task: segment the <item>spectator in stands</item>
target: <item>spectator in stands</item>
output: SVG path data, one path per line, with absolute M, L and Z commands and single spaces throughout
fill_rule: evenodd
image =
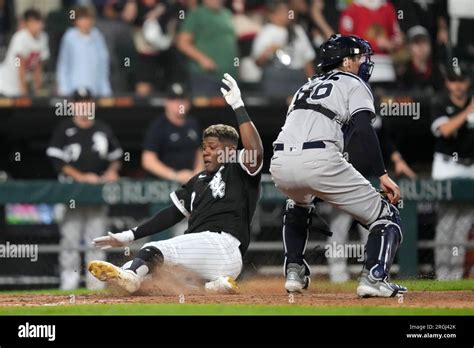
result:
M 103 182 L 115 182 L 119 177 L 120 161 L 123 151 L 108 125 L 100 121 L 95 120 L 95 109 L 90 90 L 80 90 L 74 92 L 74 103 L 75 115 L 69 119 L 60 124 L 53 134 L 47 154 L 59 175 L 59 181 L 95 184 Z M 68 202 L 66 212 L 60 228 L 61 238 L 60 242 L 61 250 L 59 257 L 61 289 L 72 290 L 79 286 L 81 270 L 81 259 L 79 250 L 82 238 L 88 247 L 93 239 L 104 234 L 107 229 L 107 206 L 85 206 L 81 204 Z M 85 263 L 105 256 L 102 251 L 96 249 L 85 252 Z M 97 288 L 103 285 L 87 273 L 86 282 L 87 288 Z
M 292 11 L 291 15 L 294 15 L 295 23 L 299 24 L 303 28 L 314 47 L 315 48 L 319 48 L 321 44 L 334 34 L 334 30 L 327 21 L 323 13 L 325 5 L 324 0 L 314 0 L 310 1 L 302 0 L 289 0 L 288 4 L 290 11 Z
M 0 95 L 15 96 L 28 95 L 30 90 L 28 81 L 31 74 L 32 79 L 32 91 L 35 95 L 39 94 L 43 85 L 43 64 L 49 57 L 48 40 L 47 36 L 43 31 L 43 20 L 40 13 L 33 9 L 28 9 L 23 15 L 23 28 L 17 31 L 11 39 L 5 59 L 0 65 Z
M 110 62 L 106 44 L 103 36 L 94 25 L 95 12 L 92 8 L 84 7 L 77 7 L 74 11 L 74 27 L 67 30 L 61 41 L 56 73 L 58 94 L 64 96 L 68 96 L 78 89 L 89 89 L 94 96 L 110 96 L 112 92 L 111 89 L 109 79 Z
M 134 39 L 135 47 L 138 52 L 135 91 L 140 96 L 146 96 L 151 94 L 155 87 L 162 91 L 166 90 L 171 84 L 177 83 L 181 84 L 185 83 L 187 79 L 185 58 L 174 46 L 175 35 L 182 17 L 185 9 L 180 2 L 160 2 L 157 0 L 146 0 L 138 3 L 138 12 L 135 21 Z
M 252 54 L 257 64 L 263 68 L 262 88 L 264 93 L 269 96 L 286 97 L 294 93 L 304 83 L 306 79 L 314 75 L 314 69 L 313 60 L 315 57 L 315 52 L 306 34 L 301 26 L 291 21 L 288 15 L 289 8 L 286 1 L 273 1 L 268 3 L 267 9 L 269 21 L 258 34 L 253 44 Z
M 0 1 L 0 47 L 6 45 L 7 36 L 14 24 L 13 18 L 16 17 L 13 15 L 14 11 L 14 6 L 13 2 L 5 1 Z
M 324 0 L 313 0 L 310 8 L 311 12 L 311 18 L 313 22 L 314 26 L 312 29 L 312 42 L 315 47 L 319 48 L 321 44 L 334 34 L 334 29 L 329 23 L 324 14 L 325 3 Z
M 442 87 L 443 83 L 442 75 L 437 63 L 433 61 L 430 37 L 428 32 L 423 26 L 414 26 L 408 30 L 407 35 L 409 46 L 410 59 L 404 71 L 399 78 L 400 86 L 403 90 L 423 92 L 429 95 L 433 95 L 435 91 L 439 91 Z
M 167 98 L 165 100 L 165 110 L 164 114 L 153 122 L 148 130 L 143 144 L 142 163 L 143 168 L 156 177 L 174 181 L 184 184 L 193 176 L 197 173 L 203 170 L 202 155 L 200 145 L 200 129 L 196 120 L 187 115 L 190 105 L 184 86 L 179 84 L 173 84 L 170 88 Z
M 324 13 L 326 8 L 324 0 L 313 0 L 309 1 L 303 0 L 291 0 L 288 2 L 290 10 L 294 12 L 295 20 L 305 31 L 316 53 L 316 56 L 319 56 L 319 49 L 322 43 L 324 43 L 329 37 L 335 33 L 333 27 L 329 23 Z M 336 11 L 336 6 L 332 5 L 328 7 Z
M 394 0 L 397 10 L 402 14 L 402 18 L 399 19 L 400 26 L 404 33 L 408 33 L 409 29 L 416 26 L 421 26 L 427 29 L 435 57 L 435 60 L 446 54 L 445 50 L 450 45 L 448 25 L 447 0 L 422 1 L 404 0 Z
M 224 73 L 228 73 L 233 76 L 237 75 L 238 56 L 237 53 L 237 38 L 233 25 L 231 12 L 227 9 L 223 7 L 223 0 L 203 0 L 201 5 L 194 10 L 187 13 L 184 23 L 177 40 L 177 46 L 189 59 L 191 91 L 194 95 L 213 96 L 220 95 L 221 82 L 221 78 Z
M 22 0 L 20 1 L 10 1 L 14 3 L 14 8 L 16 13 L 15 18 L 19 18 L 26 10 L 35 8 L 34 9 L 39 11 L 43 17 L 47 16 L 49 12 L 56 10 L 61 6 L 61 0 Z
M 384 54 L 392 52 L 398 48 L 402 44 L 402 40 L 395 10 L 390 1 L 382 0 L 355 0 L 341 15 L 339 26 L 339 30 L 341 34 L 353 34 L 364 38 L 370 42 L 375 53 Z
M 456 66 L 449 66 L 446 76 L 445 83 L 447 90 L 447 96 L 438 100 L 433 107 L 433 118 L 431 129 L 437 140 L 436 142 L 432 170 L 432 177 L 436 180 L 441 180 L 461 178 L 467 178 L 474 179 L 474 98 L 470 93 L 469 89 L 471 81 L 465 68 L 461 64 Z M 436 244 L 435 257 L 436 277 L 441 280 L 458 279 L 463 278 L 463 267 L 466 250 L 463 244 L 467 242 L 470 230 L 474 225 L 474 207 L 472 203 L 450 203 L 439 205 L 438 218 L 435 240 Z M 450 245 L 441 245 L 444 243 L 455 243 Z
M 132 67 L 141 64 L 131 64 L 134 60 L 135 56 L 132 34 L 132 26 L 122 20 L 121 15 L 123 8 L 121 3 L 116 0 L 109 0 L 104 4 L 102 16 L 97 19 L 97 27 L 104 37 L 108 49 L 110 61 L 110 80 L 112 89 L 116 94 L 130 91 L 129 84 L 132 78 Z
M 251 56 L 252 44 L 256 36 L 263 26 L 263 11 L 262 7 L 257 5 L 257 1 L 240 0 L 232 1 L 233 21 L 236 34 L 238 38 L 238 49 L 240 58 L 239 67 L 239 75 L 241 83 L 258 83 L 261 78 L 261 71 Z
M 402 44 L 402 35 L 397 20 L 395 9 L 389 0 L 355 0 L 352 4 L 347 7 L 340 17 L 339 30 L 340 34 L 353 34 L 363 38 L 369 41 L 374 51 L 374 55 L 372 59 L 375 63 L 374 71 L 371 77 L 371 82 L 394 82 L 396 78 L 392 59 L 390 55 L 399 49 Z
M 289 11 L 287 16 L 295 22 L 293 23 L 299 24 L 303 29 L 308 36 L 310 38 L 313 25 L 312 21 L 309 1 L 303 0 L 288 0 L 287 2 Z
M 62 0 L 62 6 L 55 10 L 49 12 L 46 18 L 45 23 L 45 29 L 48 35 L 49 43 L 49 47 L 51 56 L 46 67 L 48 71 L 52 72 L 54 76 L 54 73 L 56 70 L 61 40 L 65 32 L 69 29 L 71 22 L 70 16 L 70 12 L 74 5 L 75 0 Z
M 450 36 L 454 49 L 449 58 L 455 57 L 464 61 L 472 63 L 474 60 L 474 37 L 472 34 L 474 30 L 474 12 L 472 9 L 472 0 L 448 0 L 448 11 L 450 19 L 450 30 L 451 28 Z

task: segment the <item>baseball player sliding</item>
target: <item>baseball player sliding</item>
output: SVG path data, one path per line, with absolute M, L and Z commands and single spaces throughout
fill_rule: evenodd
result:
M 103 248 L 116 247 L 123 247 L 136 240 L 162 231 L 181 221 L 185 217 L 189 217 L 189 225 L 184 235 L 161 241 L 147 243 L 139 251 L 134 259 L 121 267 L 102 261 L 93 261 L 89 263 L 88 269 L 98 280 L 114 282 L 131 293 L 138 290 L 144 277 L 161 264 L 178 265 L 190 270 L 206 281 L 206 289 L 219 290 L 231 290 L 236 288 L 235 278 L 240 274 L 242 267 L 242 258 L 248 248 L 250 233 L 250 223 L 254 214 L 259 194 L 263 153 L 262 143 L 259 135 L 245 109 L 237 83 L 229 74 L 225 74 L 222 81 L 229 89 L 220 88 L 225 100 L 234 109 L 239 126 L 240 134 L 244 149 L 237 152 L 239 134 L 233 127 L 221 124 L 211 126 L 204 131 L 202 145 L 205 170 L 195 176 L 179 190 L 170 194 L 173 204 L 157 213 L 149 221 L 130 230 L 93 239 L 93 245 Z
M 349 214 L 368 228 L 370 232 L 366 246 L 366 259 L 357 289 L 357 294 L 362 297 L 389 297 L 405 293 L 408 289 L 389 281 L 389 272 L 402 238 L 399 213 L 395 205 L 401 197 L 399 188 L 386 173 L 376 133 L 370 123 L 375 115 L 373 95 L 367 83 L 375 64 L 371 60 L 372 48 L 368 42 L 358 37 L 336 34 L 321 46 L 321 62 L 318 66 L 324 74 L 312 78 L 296 92 L 288 111 L 286 121 L 274 144 L 274 152 L 270 169 L 275 186 L 289 197 L 286 206 L 283 223 L 283 235 L 285 250 L 285 286 L 288 292 L 299 292 L 308 287 L 310 280 L 310 270 L 304 258 L 305 247 L 308 238 L 310 217 L 315 197 L 331 204 Z M 355 129 L 358 134 L 380 180 L 380 185 L 387 198 L 380 195 L 368 181 L 345 160 L 342 154 L 344 144 Z

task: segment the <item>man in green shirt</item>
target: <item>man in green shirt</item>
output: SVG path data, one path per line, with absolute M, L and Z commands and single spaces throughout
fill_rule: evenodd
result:
M 220 77 L 225 73 L 236 76 L 237 74 L 236 62 L 237 54 L 237 39 L 232 21 L 232 13 L 227 9 L 223 7 L 223 0 L 203 0 L 201 5 L 187 14 L 177 41 L 177 46 L 189 59 L 191 87 L 193 95 L 219 95 L 219 91 L 221 86 Z

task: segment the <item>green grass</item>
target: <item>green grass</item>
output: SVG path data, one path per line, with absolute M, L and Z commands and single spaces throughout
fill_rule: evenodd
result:
M 474 290 L 474 279 L 468 279 L 448 281 L 440 281 L 429 279 L 397 279 L 393 282 L 399 283 L 409 288 L 409 291 L 453 291 Z M 338 284 L 331 283 L 327 281 L 319 281 L 316 279 L 312 281 L 311 287 L 315 289 L 326 290 L 347 290 L 354 291 L 357 286 L 357 282 L 353 280 Z
M 425 279 L 419 280 L 400 280 L 400 283 L 409 288 L 409 290 L 418 291 L 451 291 L 474 290 L 474 279 L 470 279 L 449 281 L 441 281 Z
M 237 305 L 213 304 L 121 304 L 111 304 L 57 305 L 0 307 L 0 315 L 474 315 L 474 308 L 426 308 L 369 306 L 331 307 L 304 306 L 287 304 L 278 306 L 272 305 Z M 474 290 L 474 280 L 440 281 L 422 279 L 418 280 L 399 280 L 400 283 L 406 286 L 412 291 L 449 291 Z M 51 295 L 62 296 L 104 293 L 104 291 L 94 291 L 83 289 L 71 291 L 64 291 L 57 289 L 42 289 L 29 291 L 10 291 L 0 292 L 0 295 Z M 354 291 L 357 283 L 353 281 L 341 284 L 333 284 L 327 281 L 315 279 L 312 284 L 312 288 L 316 291 Z
M 470 279 L 447 281 L 440 281 L 428 279 L 397 279 L 396 282 L 408 287 L 409 291 L 457 291 L 470 290 L 474 291 L 474 279 Z M 71 291 L 66 291 L 58 289 L 19 290 L 7 291 L 0 291 L 0 297 L 2 294 L 9 295 L 54 295 L 65 296 L 73 294 L 78 295 L 105 293 L 108 291 L 106 290 L 100 290 L 102 291 L 82 289 L 84 288 Z M 357 282 L 353 280 L 347 282 L 336 284 L 330 282 L 326 280 L 313 279 L 311 287 L 314 289 L 323 291 L 325 290 L 332 291 L 343 290 L 354 291 L 357 286 Z M 283 279 L 282 281 L 282 288 L 283 286 Z
M 0 307 L 0 315 L 385 315 L 474 315 L 474 309 L 425 308 L 379 307 L 365 307 L 361 306 L 345 307 L 322 307 L 287 305 L 276 306 L 230 305 L 214 304 L 210 305 L 188 304 L 99 304 L 95 305 L 73 305 L 30 307 Z

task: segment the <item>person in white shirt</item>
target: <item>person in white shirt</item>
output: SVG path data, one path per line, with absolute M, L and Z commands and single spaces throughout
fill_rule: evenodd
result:
M 29 9 L 24 12 L 23 19 L 23 27 L 13 35 L 9 45 L 5 59 L 0 65 L 0 95 L 11 96 L 11 97 L 29 95 L 29 81 L 32 80 L 32 91 L 35 95 L 39 94 L 43 84 L 43 62 L 49 58 L 48 38 L 43 29 L 44 24 L 41 15 L 37 10 Z
M 257 65 L 263 68 L 262 88 L 265 94 L 273 96 L 287 96 L 294 93 L 300 86 L 306 82 L 306 78 L 312 77 L 315 73 L 313 63 L 315 56 L 315 52 L 304 30 L 300 25 L 293 23 L 289 16 L 289 8 L 286 1 L 274 1 L 269 4 L 267 8 L 269 21 L 258 34 L 253 43 L 252 52 L 252 56 L 255 60 Z

